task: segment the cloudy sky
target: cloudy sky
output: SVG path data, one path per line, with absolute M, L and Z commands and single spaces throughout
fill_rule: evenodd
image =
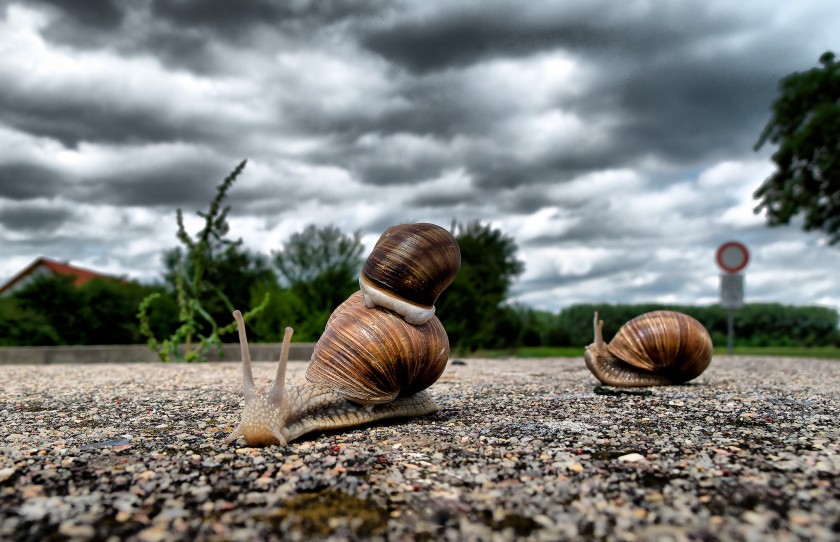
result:
M 200 228 L 194 212 L 206 207 L 218 184 L 244 157 L 250 162 L 230 193 L 232 236 L 243 237 L 248 248 L 267 254 L 309 224 L 334 224 L 348 232 L 360 229 L 369 248 L 384 228 L 400 222 L 427 221 L 449 227 L 453 221 L 486 221 L 514 238 L 526 269 L 511 292 L 515 301 L 551 311 L 578 302 L 643 302 L 714 303 L 719 295 L 715 248 L 732 238 L 748 244 L 753 255 L 745 276 L 747 300 L 840 307 L 840 248 L 827 246 L 823 237 L 794 226 L 770 229 L 754 211 L 753 192 L 772 171 L 771 147 L 753 150 L 782 76 L 814 67 L 823 51 L 840 49 L 840 11 L 833 0 L 667 2 L 428 0 L 408 2 L 350 1 L 106 0 L 0 0 L 0 282 L 42 255 L 149 282 L 160 276 L 162 250 L 175 246 L 175 209 L 184 208 L 191 230 Z

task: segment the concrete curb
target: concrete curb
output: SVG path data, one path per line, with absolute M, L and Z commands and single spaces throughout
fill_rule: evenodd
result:
M 51 346 L 29 347 L 0 347 L 0 365 L 15 364 L 44 364 L 125 362 L 152 362 L 159 361 L 159 356 L 145 345 L 97 345 L 93 346 Z M 253 361 L 276 361 L 280 356 L 281 343 L 261 343 L 249 345 Z M 221 360 L 217 354 L 216 349 L 212 349 L 208 356 L 209 361 L 235 361 L 240 360 L 240 348 L 238 343 L 223 344 Z M 310 359 L 314 349 L 314 343 L 292 343 L 290 349 L 290 361 L 305 361 Z

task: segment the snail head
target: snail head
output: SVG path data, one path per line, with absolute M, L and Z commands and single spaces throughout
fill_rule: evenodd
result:
M 286 327 L 274 383 L 268 388 L 257 390 L 254 382 L 251 365 L 251 360 L 244 323 L 241 313 L 237 310 L 233 314 L 238 326 L 242 359 L 244 398 L 245 402 L 240 423 L 231 435 L 224 441 L 227 445 L 241 435 L 249 446 L 279 443 L 284 446 L 288 443 L 283 432 L 290 409 L 284 392 L 286 367 L 288 362 L 290 341 L 293 331 L 291 327 Z

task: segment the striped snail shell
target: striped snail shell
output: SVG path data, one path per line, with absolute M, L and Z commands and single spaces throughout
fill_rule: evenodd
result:
M 399 224 L 386 230 L 380 237 L 363 266 L 359 280 L 365 304 L 369 309 L 377 306 L 389 309 L 399 314 L 410 324 L 421 325 L 430 320 L 434 314 L 434 304 L 438 297 L 453 281 L 459 269 L 461 258 L 458 243 L 450 232 L 439 226 L 427 223 Z
M 661 310 L 643 314 L 624 324 L 609 344 L 604 343 L 602 335 L 603 321 L 599 320 L 597 311 L 594 318 L 595 342 L 587 347 L 584 357 L 586 365 L 596 378 L 605 384 L 615 386 L 648 386 L 684 383 L 700 375 L 710 364 L 713 353 L 712 341 L 707 331 L 699 321 L 681 312 Z
M 379 308 L 369 309 L 363 304 L 361 292 L 356 292 L 331 315 L 324 332 L 317 343 L 306 374 L 307 380 L 314 384 L 330 388 L 343 397 L 360 404 L 386 403 L 401 395 L 410 395 L 426 389 L 436 381 L 445 369 L 449 354 L 448 337 L 439 319 L 434 316 L 421 326 L 411 325 L 393 311 Z

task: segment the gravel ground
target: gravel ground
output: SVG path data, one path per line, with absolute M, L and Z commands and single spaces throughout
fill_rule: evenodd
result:
M 241 374 L 238 363 L 3 366 L 0 394 L 0 539 L 9 540 L 308 540 L 312 539 L 437 540 L 840 540 L 840 436 L 837 423 L 840 362 L 803 359 L 720 357 L 691 385 L 651 389 L 649 394 L 619 393 L 633 390 L 599 389 L 580 359 L 455 361 L 430 390 L 442 409 L 427 417 L 327 434 L 308 435 L 286 447 L 251 448 L 221 443 L 239 421 Z M 275 365 L 261 362 L 254 367 L 258 383 L 268 383 Z M 304 363 L 290 364 L 290 380 L 303 380 Z

